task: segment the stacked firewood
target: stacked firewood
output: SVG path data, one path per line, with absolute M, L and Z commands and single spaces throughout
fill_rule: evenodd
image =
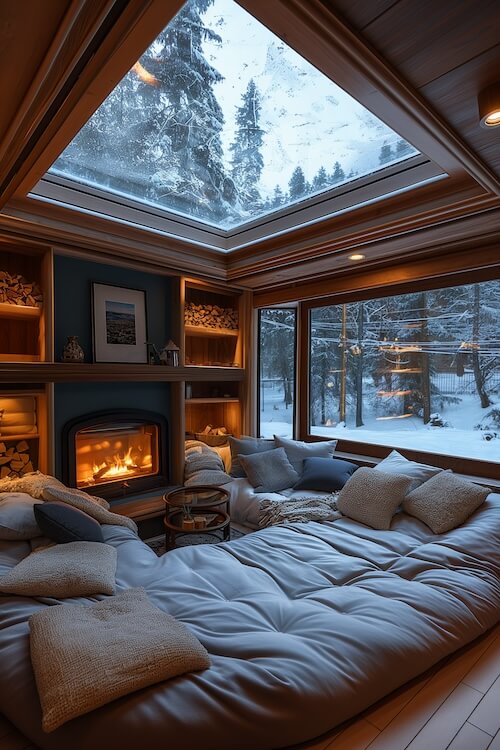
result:
M 18 442 L 11 444 L 7 442 L 0 442 L 0 479 L 21 477 L 24 474 L 35 471 L 29 454 L 29 445 L 27 441 L 22 440 Z
M 43 296 L 37 282 L 28 282 L 21 274 L 11 274 L 6 271 L 0 270 L 0 303 L 6 303 L 14 305 L 37 307 L 42 307 Z
M 207 305 L 191 303 L 187 302 L 185 308 L 185 324 L 191 326 L 197 326 L 214 329 L 218 328 L 236 330 L 238 329 L 238 311 L 232 308 L 224 308 L 217 305 Z

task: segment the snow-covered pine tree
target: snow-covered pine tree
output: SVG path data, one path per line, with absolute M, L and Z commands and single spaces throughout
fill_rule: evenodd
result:
M 337 160 L 334 165 L 334 169 L 331 177 L 331 181 L 336 184 L 345 180 L 345 174 L 343 169 Z
M 403 158 L 411 154 L 412 150 L 412 146 L 407 142 L 403 139 L 399 139 L 396 143 L 395 154 L 397 158 Z
M 379 158 L 379 162 L 381 165 L 390 162 L 394 157 L 392 150 L 390 145 L 385 142 L 382 146 L 380 151 Z
M 278 184 L 275 187 L 274 193 L 270 202 L 270 208 L 277 208 L 287 202 L 287 195 L 283 193 L 282 189 Z
M 312 184 L 312 189 L 315 193 L 320 192 L 324 190 L 329 186 L 329 182 L 327 173 L 324 167 L 322 165 L 313 179 Z
M 237 108 L 236 121 L 235 139 L 230 148 L 232 152 L 232 177 L 238 192 L 239 199 L 244 210 L 254 209 L 259 206 L 260 201 L 259 184 L 260 177 L 264 164 L 261 152 L 264 132 L 260 126 L 260 114 L 261 108 L 259 91 L 253 79 L 251 79 L 242 97 L 242 104 Z
M 289 184 L 289 192 L 290 200 L 294 201 L 297 200 L 305 195 L 307 191 L 307 185 L 303 171 L 301 167 L 297 166 L 294 170 L 290 179 Z
M 234 183 L 226 173 L 223 162 L 221 136 L 224 120 L 222 111 L 214 92 L 214 85 L 223 78 L 210 64 L 203 53 L 203 41 L 220 42 L 220 37 L 203 23 L 203 16 L 214 0 L 189 0 L 141 58 L 141 65 L 157 79 L 156 96 L 150 97 L 148 117 L 152 122 L 150 155 L 154 157 L 156 167 L 153 177 L 153 191 L 160 197 L 168 193 L 168 205 L 202 218 L 220 220 L 229 214 L 236 198 Z

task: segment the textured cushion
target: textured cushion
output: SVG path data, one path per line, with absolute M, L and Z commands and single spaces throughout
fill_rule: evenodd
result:
M 302 475 L 293 489 L 300 490 L 312 490 L 330 492 L 342 489 L 342 488 L 355 471 L 359 468 L 357 464 L 340 459 L 320 458 L 313 457 L 304 459 Z
M 71 604 L 47 608 L 29 617 L 31 658 L 43 713 L 43 731 L 51 732 L 72 718 L 85 714 L 122 696 L 156 683 L 190 671 L 205 669 L 210 666 L 210 659 L 205 649 L 185 625 L 151 604 L 144 589 L 128 589 L 115 597 L 86 606 Z
M 485 500 L 491 490 L 458 477 L 451 472 L 445 471 L 438 474 L 421 485 L 408 494 L 403 504 L 404 511 L 424 522 L 436 534 L 444 533 L 462 524 Z
M 277 448 L 272 450 L 249 455 L 240 455 L 239 459 L 247 475 L 248 479 L 255 489 L 255 493 L 272 492 L 278 492 L 284 489 L 292 487 L 298 480 L 299 476 L 290 463 L 283 448 Z
M 54 541 L 60 543 L 66 543 L 80 541 L 104 542 L 100 524 L 81 510 L 72 507 L 62 502 L 46 502 L 35 507 L 35 517 L 43 534 Z
M 96 594 L 114 594 L 117 550 L 109 545 L 93 542 L 73 542 L 67 544 L 51 546 L 33 552 L 25 558 L 0 579 L 0 592 L 31 596 L 49 596 L 59 598 L 78 596 L 88 596 Z
M 242 478 L 246 477 L 245 471 L 239 459 L 239 455 L 247 455 L 269 451 L 275 449 L 275 445 L 274 440 L 263 439 L 246 436 L 239 438 L 229 437 L 231 453 L 231 469 L 230 473 L 232 478 Z
M 432 477 L 443 471 L 443 469 L 409 460 L 397 451 L 393 450 L 387 457 L 377 464 L 374 468 L 387 473 L 403 474 L 412 478 L 412 483 L 409 491 L 413 490 Z
M 337 506 L 339 511 L 350 518 L 376 529 L 389 529 L 393 515 L 398 507 L 403 501 L 412 481 L 410 477 L 404 475 L 390 474 L 361 466 L 350 478 L 341 491 L 337 500 Z
M 308 443 L 280 437 L 275 435 L 274 438 L 276 447 L 280 448 L 284 448 L 288 459 L 299 476 L 303 473 L 303 462 L 306 458 L 315 457 L 331 458 L 333 454 L 338 441 L 324 441 Z
M 18 492 L 4 492 L 0 494 L 0 539 L 5 540 L 27 540 L 41 535 L 41 532 L 36 521 L 34 513 L 34 505 L 43 504 L 26 493 Z

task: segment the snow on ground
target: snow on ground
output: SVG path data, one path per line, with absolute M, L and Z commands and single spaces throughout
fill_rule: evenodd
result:
M 335 438 L 417 450 L 424 452 L 434 452 L 451 456 L 458 456 L 500 463 L 500 437 L 489 441 L 483 439 L 483 432 L 473 429 L 484 415 L 486 410 L 481 409 L 477 395 L 463 394 L 459 404 L 446 405 L 438 411 L 449 423 L 450 427 L 432 427 L 424 425 L 421 419 L 413 417 L 402 420 L 389 420 L 377 421 L 376 417 L 367 411 L 364 415 L 364 427 L 357 428 L 348 420 L 346 427 L 338 425 L 329 427 L 322 425 L 311 426 L 311 434 L 331 439 Z M 276 388 L 272 390 L 266 389 L 264 396 L 264 408 L 260 414 L 261 437 L 271 437 L 275 434 L 284 437 L 292 437 L 293 407 L 284 408 L 282 389 Z

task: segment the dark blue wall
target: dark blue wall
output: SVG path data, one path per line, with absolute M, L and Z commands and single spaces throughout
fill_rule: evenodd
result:
M 129 269 L 95 263 L 57 255 L 54 260 L 55 313 L 55 359 L 59 361 L 67 336 L 76 335 L 85 353 L 85 362 L 92 362 L 92 330 L 91 285 L 93 281 L 113 284 L 146 291 L 148 338 L 160 348 L 171 336 L 170 328 L 171 314 L 171 278 L 140 272 Z M 56 475 L 61 477 L 61 459 L 62 429 L 67 421 L 90 412 L 131 407 L 161 413 L 169 420 L 170 387 L 168 383 L 93 382 L 89 383 L 64 383 L 55 385 L 54 396 L 54 419 Z
M 161 348 L 171 336 L 170 332 L 171 310 L 170 306 L 171 292 L 171 281 L 169 277 L 140 272 L 130 269 L 100 264 L 64 256 L 56 256 L 54 260 L 55 316 L 55 360 L 59 361 L 68 336 L 76 334 L 85 353 L 85 362 L 92 362 L 92 327 L 91 286 L 93 281 L 103 283 L 144 290 L 146 294 L 148 333 L 148 339 Z

